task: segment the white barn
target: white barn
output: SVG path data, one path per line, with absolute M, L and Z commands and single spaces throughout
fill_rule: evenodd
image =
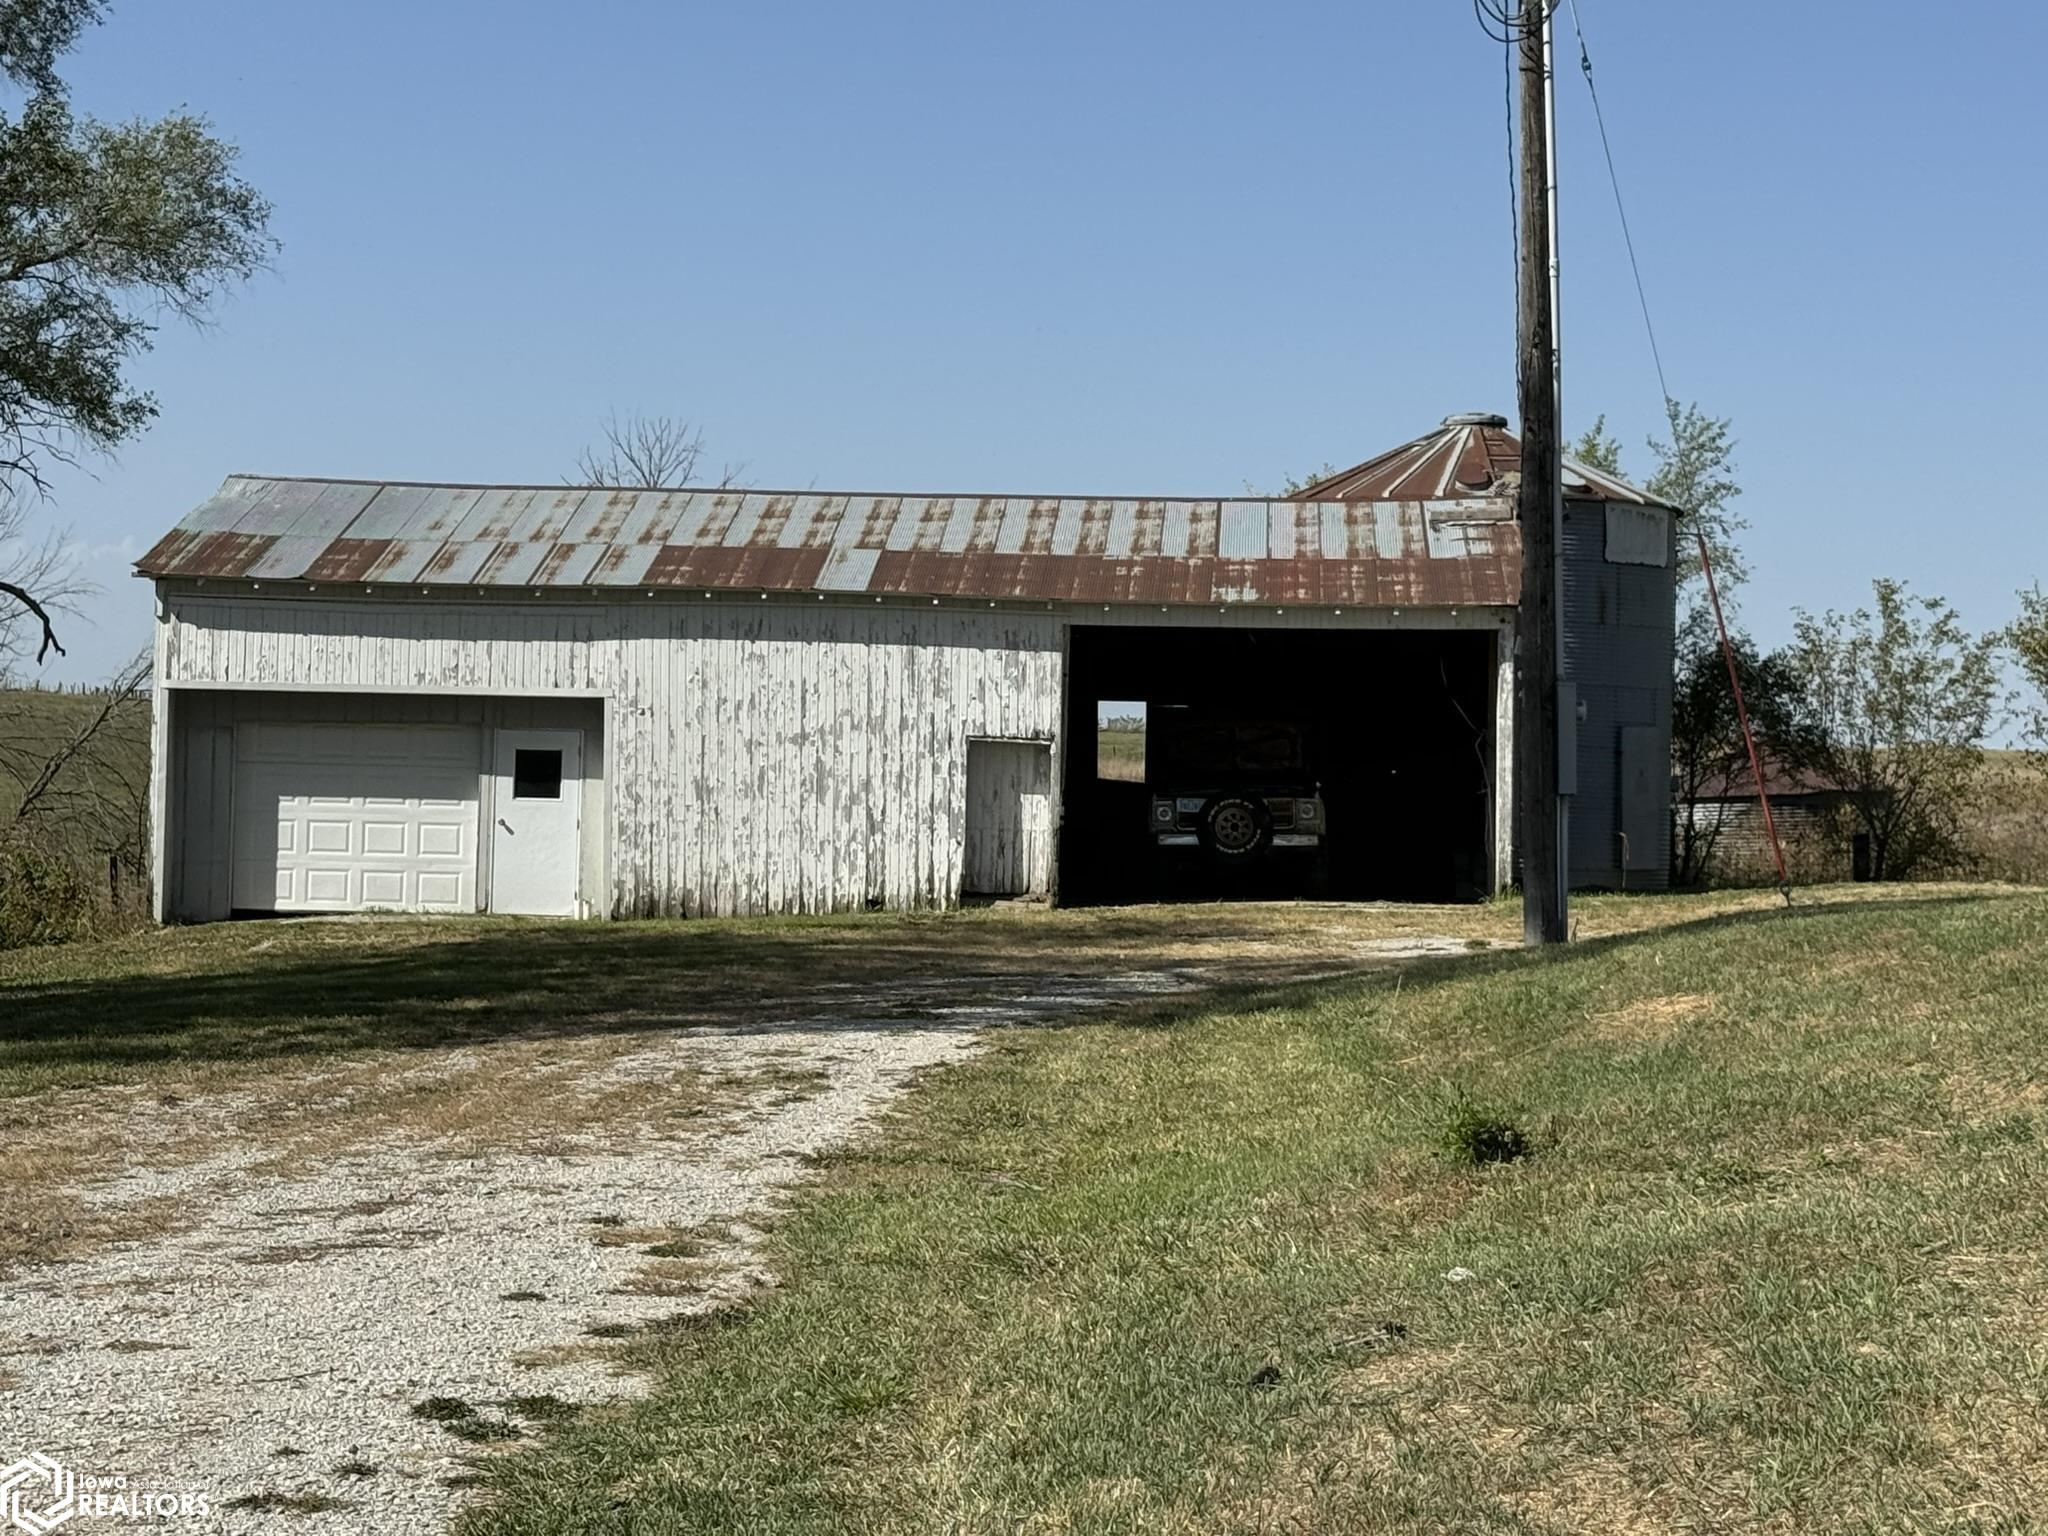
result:
M 1329 812 L 1354 894 L 1476 896 L 1511 879 L 1509 703 L 1520 542 L 1502 472 L 1516 451 L 1498 418 L 1473 417 L 1348 472 L 1352 485 L 1299 500 L 881 495 L 434 485 L 233 475 L 137 565 L 155 585 L 154 858 L 159 915 L 169 921 L 367 909 L 615 916 L 945 907 L 975 893 L 1106 899 L 1142 844 L 1126 787 L 1097 779 L 1092 738 L 1098 703 L 1232 692 L 1299 715 L 1331 738 Z M 1581 783 L 1607 786 L 1575 841 L 1584 883 L 1660 884 L 1667 852 L 1672 512 L 1621 483 L 1574 465 L 1567 570 L 1568 655 L 1582 675 Z

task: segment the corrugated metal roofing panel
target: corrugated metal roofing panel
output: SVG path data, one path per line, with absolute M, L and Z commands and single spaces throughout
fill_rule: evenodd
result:
M 651 543 L 633 542 L 629 543 L 615 543 L 603 549 L 593 566 L 588 579 L 595 586 L 633 586 L 642 581 L 652 561 L 664 546 Z
M 325 487 L 290 523 L 288 527 L 277 531 L 295 537 L 315 537 L 338 538 L 384 488 L 381 484 L 337 483 Z
M 293 579 L 302 577 L 315 560 L 326 550 L 331 541 L 315 537 L 280 537 L 243 573 L 253 579 Z
M 1295 500 L 1475 500 L 1508 497 L 1519 474 L 1521 445 L 1503 417 L 1480 412 L 1448 417 L 1438 428 L 1411 442 L 1313 482 L 1294 494 Z M 1563 461 L 1566 494 L 1583 499 L 1615 501 L 1677 509 L 1629 483 L 1567 456 Z
M 430 563 L 443 546 L 441 541 L 433 539 L 394 539 L 387 540 L 384 555 L 372 565 L 369 575 L 370 581 L 403 584 L 419 581 Z
M 556 543 L 542 558 L 531 579 L 534 585 L 553 587 L 576 587 L 587 584 L 592 569 L 608 546 L 600 543 L 564 543 Z
M 1101 497 L 1083 500 L 1080 538 L 1074 552 L 1081 555 L 1099 558 L 1107 554 L 1111 522 L 1115 515 L 1116 502 Z
M 244 477 L 231 477 L 212 497 L 182 519 L 179 528 L 191 532 L 230 531 L 272 482 Z
M 722 537 L 716 541 L 726 547 L 743 547 L 750 543 L 756 530 L 767 513 L 770 502 L 777 499 L 763 494 L 744 494 L 739 498 L 737 508 L 727 524 Z
M 437 488 L 424 486 L 393 485 L 387 487 L 358 516 L 348 530 L 352 536 L 368 538 L 395 538 L 405 533 L 410 522 L 428 502 L 446 497 L 448 493 Z
M 587 494 L 566 521 L 559 535 L 564 542 L 601 545 L 613 542 L 630 513 L 634 510 L 642 493 L 631 489 L 599 489 Z
M 942 508 L 945 519 L 937 546 L 939 552 L 960 553 L 968 550 L 981 502 L 973 498 L 953 498 L 932 503 L 935 517 Z M 918 548 L 930 548 L 921 541 Z
M 181 524 L 168 532 L 137 561 L 137 573 L 145 575 L 179 575 L 190 574 L 185 568 L 185 559 L 202 534 Z
M 318 499 L 325 487 L 318 483 L 290 481 L 265 481 L 231 508 L 220 506 L 220 497 L 213 503 L 214 517 L 209 520 L 204 515 L 192 525 L 215 531 L 232 531 L 254 534 L 284 535 Z
M 508 537 L 511 541 L 552 543 L 562 538 L 568 524 L 586 500 L 593 498 L 604 499 L 608 493 L 578 488 L 569 488 L 551 493 L 537 492 L 525 510 L 514 519 Z
M 443 545 L 428 561 L 418 577 L 422 583 L 445 584 L 470 584 L 485 561 L 497 548 L 496 541 L 461 542 L 452 540 Z
M 491 488 L 481 492 L 449 536 L 451 542 L 477 542 L 494 544 L 509 537 L 512 526 L 528 508 L 539 491 L 534 488 Z
M 850 498 L 841 496 L 805 495 L 793 498 L 775 542 L 780 548 L 800 548 L 809 545 L 830 545 L 843 522 L 854 523 L 852 503 L 856 499 L 861 503 L 860 520 L 864 521 L 866 510 L 872 498 Z
M 1054 602 L 1342 604 L 1513 603 L 1519 579 L 1519 533 L 1499 500 L 1413 499 L 1398 502 L 895 496 L 555 487 L 455 487 L 233 478 L 138 563 L 143 574 L 340 583 L 522 587 L 702 586 L 705 590 L 867 592 Z M 259 522 L 318 532 L 262 533 L 214 526 L 252 516 Z
M 1168 503 L 1162 517 L 1158 553 L 1166 558 L 1177 559 L 1185 558 L 1193 554 L 1192 522 L 1194 509 L 1191 503 Z
M 1083 513 L 1087 503 L 1077 498 L 1063 498 L 1057 504 L 1051 535 L 1050 551 L 1058 555 L 1071 555 L 1077 551 L 1081 537 Z
M 745 494 L 737 492 L 703 493 L 691 493 L 681 505 L 671 533 L 663 542 L 682 544 L 716 544 L 722 542 L 735 519 L 741 515 L 745 501 Z
M 1226 504 L 1221 509 L 1215 548 L 1218 557 L 1227 560 L 1250 560 L 1267 558 L 1270 554 L 1269 545 L 1268 507 L 1264 502 Z
M 842 592 L 865 592 L 883 551 L 870 548 L 850 547 L 832 549 L 815 583 L 820 590 Z
M 521 541 L 507 540 L 499 543 L 479 568 L 473 580 L 479 585 L 522 586 L 531 584 L 540 562 L 552 545 L 553 541 Z
M 276 535 L 218 531 L 201 532 L 181 554 L 181 563 L 189 574 L 198 576 L 241 577 L 276 543 Z
M 633 494 L 616 536 L 617 542 L 657 546 L 666 542 L 675 530 L 680 519 L 695 499 L 690 493 L 642 491 Z
M 330 541 L 318 556 L 308 563 L 303 574 L 306 580 L 318 583 L 357 582 L 369 580 L 371 573 L 388 554 L 393 541 L 382 539 L 338 538 Z
M 934 504 L 930 498 L 906 496 L 900 499 L 896 513 L 889 527 L 882 547 L 886 550 L 897 551 L 907 550 L 918 546 L 918 540 L 925 535 L 930 519 L 930 510 Z M 942 530 L 943 521 L 936 525 Z

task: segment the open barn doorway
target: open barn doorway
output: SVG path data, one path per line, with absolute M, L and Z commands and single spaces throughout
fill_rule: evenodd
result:
M 1075 905 L 1146 900 L 1307 897 L 1436 901 L 1476 900 L 1490 889 L 1495 639 L 1491 632 L 1075 626 L 1070 639 L 1060 857 L 1060 900 Z

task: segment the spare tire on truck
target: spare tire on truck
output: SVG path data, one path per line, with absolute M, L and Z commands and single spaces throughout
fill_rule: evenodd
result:
M 1204 807 L 1200 820 L 1201 844 L 1220 862 L 1235 864 L 1249 861 L 1268 848 L 1272 834 L 1271 817 L 1263 801 L 1246 795 L 1225 793 L 1212 797 Z

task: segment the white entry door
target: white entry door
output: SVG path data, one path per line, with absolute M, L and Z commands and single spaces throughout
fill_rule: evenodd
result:
M 1051 837 L 1050 818 L 1051 757 L 1049 744 L 1032 741 L 969 739 L 965 790 L 967 797 L 962 884 L 963 895 L 1045 896 L 1049 889 Z
M 474 912 L 479 745 L 474 727 L 434 725 L 356 725 L 256 721 L 242 724 L 236 732 L 233 786 L 232 906 L 240 911 L 337 912 L 368 910 Z
M 495 737 L 495 783 L 489 906 L 493 912 L 535 915 L 570 916 L 577 915 L 580 863 L 581 733 L 574 730 L 497 730 Z

